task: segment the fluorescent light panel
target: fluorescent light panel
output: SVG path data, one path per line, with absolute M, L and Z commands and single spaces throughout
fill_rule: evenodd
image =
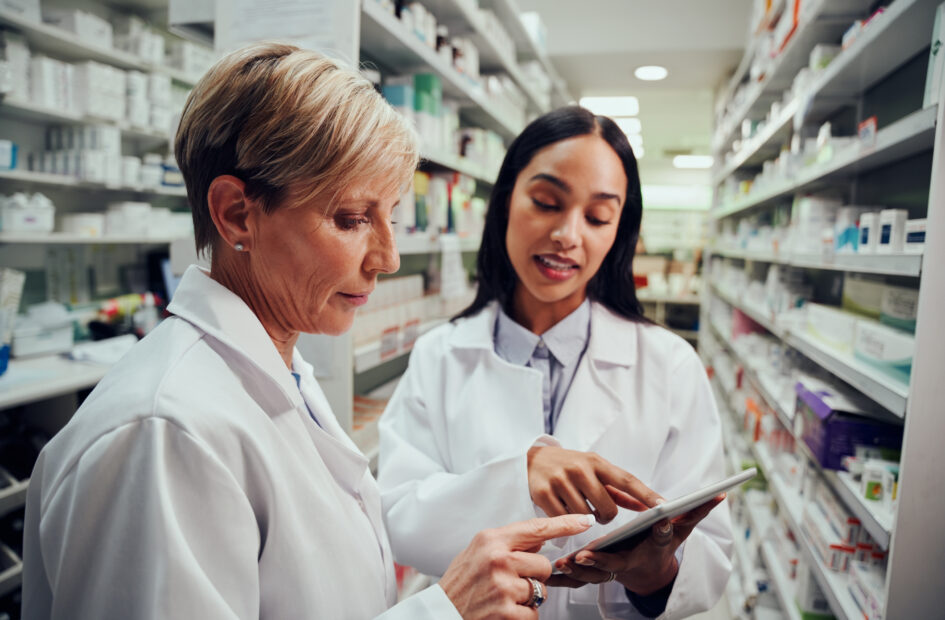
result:
M 680 169 L 706 169 L 711 168 L 713 161 L 712 156 L 704 155 L 678 155 L 673 158 L 673 166 Z
M 668 75 L 668 71 L 665 67 L 654 65 L 649 66 L 639 66 L 634 72 L 635 77 L 644 81 L 657 81 L 665 79 Z
M 639 112 L 639 102 L 637 98 L 633 96 L 619 96 L 617 97 L 582 97 L 580 100 L 580 105 L 592 111 L 594 114 L 612 117 L 625 117 L 636 116 Z
M 634 149 L 643 148 L 643 140 L 642 136 L 638 134 L 630 135 L 629 134 L 628 139 L 631 145 Z

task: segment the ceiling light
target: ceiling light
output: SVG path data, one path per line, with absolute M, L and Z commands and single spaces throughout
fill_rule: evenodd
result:
M 628 139 L 631 145 L 635 149 L 642 148 L 643 144 L 643 140 L 642 135 L 638 134 L 628 135 Z
M 637 160 L 641 159 L 645 156 L 645 152 L 644 147 L 640 146 L 638 147 L 634 147 L 633 150 L 634 155 Z
M 634 118 L 616 118 L 614 120 L 618 127 L 627 135 L 633 135 L 640 134 L 642 130 L 642 124 L 639 118 L 632 117 Z
M 649 66 L 639 66 L 634 72 L 635 77 L 641 80 L 648 81 L 657 81 L 665 79 L 668 75 L 668 71 L 665 67 L 653 65 Z
M 637 98 L 633 96 L 620 96 L 618 97 L 582 97 L 580 100 L 580 105 L 592 111 L 594 114 L 612 117 L 621 117 L 636 116 L 639 112 L 639 103 Z
M 707 169 L 712 167 L 714 157 L 706 155 L 678 155 L 673 158 L 673 163 L 674 167 L 682 169 Z

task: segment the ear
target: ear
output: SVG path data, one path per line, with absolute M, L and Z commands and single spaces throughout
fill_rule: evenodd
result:
M 222 175 L 213 179 L 208 189 L 207 200 L 208 210 L 221 239 L 226 246 L 232 248 L 239 243 L 248 251 L 254 235 L 253 226 L 253 215 L 256 209 L 256 203 L 245 195 L 245 183 L 238 178 L 230 175 Z

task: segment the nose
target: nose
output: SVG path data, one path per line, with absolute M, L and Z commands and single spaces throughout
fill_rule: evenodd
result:
M 396 272 L 400 266 L 400 256 L 397 249 L 392 225 L 380 225 L 375 230 L 375 234 L 371 236 L 370 245 L 364 263 L 365 269 L 372 274 Z
M 570 210 L 562 213 L 561 218 L 557 220 L 550 236 L 552 241 L 559 245 L 563 249 L 569 249 L 575 246 L 579 243 L 580 235 L 579 236 L 582 214 L 575 210 Z

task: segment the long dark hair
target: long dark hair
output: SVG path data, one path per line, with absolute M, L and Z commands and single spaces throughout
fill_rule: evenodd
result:
M 490 198 L 481 244 L 477 258 L 477 294 L 470 306 L 455 316 L 453 320 L 475 315 L 494 299 L 509 313 L 517 277 L 508 255 L 505 239 L 509 220 L 509 201 L 518 176 L 539 150 L 563 140 L 582 135 L 597 134 L 609 144 L 621 160 L 627 177 L 627 191 L 614 243 L 597 272 L 588 282 L 587 293 L 589 298 L 602 304 L 617 314 L 633 321 L 647 322 L 636 295 L 632 271 L 632 263 L 639 234 L 642 212 L 642 196 L 636 160 L 626 136 L 610 118 L 596 115 L 583 107 L 572 105 L 556 109 L 535 119 L 513 140 L 505 156 Z

